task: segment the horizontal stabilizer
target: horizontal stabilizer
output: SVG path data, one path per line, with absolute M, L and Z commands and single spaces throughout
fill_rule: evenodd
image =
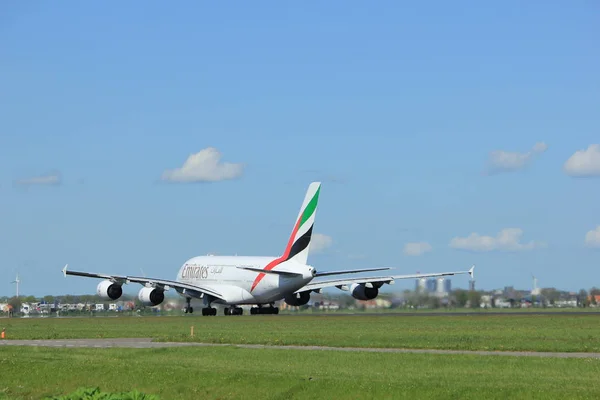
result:
M 355 270 L 345 270 L 326 272 L 317 272 L 315 276 L 316 277 L 335 275 L 348 274 L 355 273 L 368 272 L 375 271 L 388 270 L 392 268 L 384 267 L 380 268 L 361 269 Z
M 287 276 L 302 276 L 302 274 L 298 273 L 291 272 L 278 270 L 268 270 L 259 268 L 247 267 L 243 267 L 239 266 L 236 268 L 257 272 L 267 274 L 271 274 Z

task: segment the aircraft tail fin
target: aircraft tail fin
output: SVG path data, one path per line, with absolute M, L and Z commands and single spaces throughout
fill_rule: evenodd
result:
M 305 265 L 307 262 L 315 219 L 317 209 L 317 205 L 321 186 L 321 182 L 312 182 L 308 188 L 286 248 L 283 257 L 284 261 L 292 260 Z

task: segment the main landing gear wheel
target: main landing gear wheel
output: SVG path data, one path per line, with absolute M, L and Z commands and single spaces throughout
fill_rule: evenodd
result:
M 202 309 L 202 315 L 205 316 L 216 316 L 217 314 L 217 309 L 215 308 L 207 307 Z
M 252 307 L 250 311 L 251 315 L 255 315 L 260 314 L 260 315 L 269 314 L 278 314 L 279 312 L 279 308 L 277 307 Z
M 243 315 L 243 309 L 240 307 L 232 307 L 230 308 L 228 307 L 224 309 L 224 315 Z

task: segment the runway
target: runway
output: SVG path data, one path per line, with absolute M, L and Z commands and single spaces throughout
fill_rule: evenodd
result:
M 116 338 L 114 339 L 79 339 L 57 340 L 0 340 L 0 346 L 25 346 L 71 348 L 152 348 L 179 347 L 222 347 L 231 346 L 240 348 L 257 349 L 296 350 L 327 351 L 392 353 L 450 354 L 472 355 L 489 356 L 501 356 L 571 358 L 589 358 L 600 359 L 600 353 L 570 352 L 536 352 L 514 351 L 478 351 L 456 350 L 416 349 L 374 348 L 339 347 L 317 346 L 297 346 L 291 345 L 281 346 L 243 344 L 223 344 L 180 342 L 153 342 L 151 338 Z

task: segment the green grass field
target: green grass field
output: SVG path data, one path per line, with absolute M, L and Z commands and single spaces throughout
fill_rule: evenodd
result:
M 46 396 L 70 393 L 79 387 L 98 386 L 104 391 L 119 392 L 137 389 L 145 393 L 159 395 L 161 399 L 327 399 L 335 398 L 354 399 L 406 398 L 503 399 L 600 399 L 600 359 L 568 359 L 492 356 L 371 353 L 231 348 L 93 349 L 64 349 L 0 346 L 0 399 L 40 399 Z
M 369 314 L 375 313 L 379 314 L 392 313 L 396 314 L 400 313 L 417 314 L 442 313 L 467 313 L 471 314 L 476 313 L 490 314 L 494 313 L 507 313 L 511 314 L 522 313 L 535 313 L 539 312 L 550 313 L 567 313 L 571 312 L 578 313 L 586 312 L 600 314 L 600 310 L 596 307 L 567 307 L 563 308 L 553 307 L 495 308 L 467 308 L 451 307 L 429 308 L 406 308 L 401 307 L 397 308 L 381 308 L 365 309 L 355 308 L 353 309 L 347 308 L 335 310 L 315 310 L 311 309 L 299 311 L 291 310 L 282 311 L 281 313 L 288 314 L 360 314 L 364 313 Z
M 285 345 L 322 345 L 327 346 L 413 348 L 474 350 L 507 350 L 585 352 L 600 352 L 600 316 L 596 314 L 584 315 L 558 315 L 422 316 L 403 317 L 390 315 L 384 316 L 252 316 L 206 317 L 199 316 L 169 317 L 59 318 L 17 318 L 0 320 L 0 327 L 5 327 L 8 339 L 114 338 L 121 337 L 151 337 L 161 341 L 196 341 L 214 343 L 239 343 Z M 194 326 L 195 338 L 190 338 L 190 326 Z

